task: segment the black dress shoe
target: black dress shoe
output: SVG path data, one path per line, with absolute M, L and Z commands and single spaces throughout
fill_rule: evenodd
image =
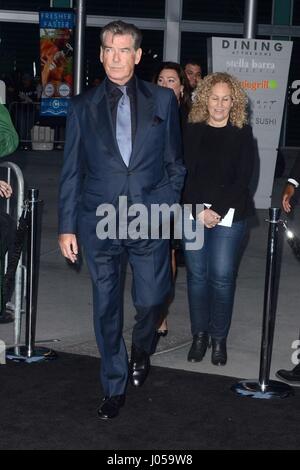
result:
M 294 385 L 299 385 L 300 387 L 300 364 L 290 371 L 282 369 L 277 371 L 276 376 L 280 379 L 286 382 L 292 383 Z
M 129 375 L 130 381 L 133 386 L 138 387 L 142 386 L 148 375 L 150 368 L 150 361 L 149 354 L 133 345 L 132 344 L 131 357 L 129 368 Z
M 188 354 L 187 360 L 191 362 L 200 362 L 203 358 L 205 355 L 207 348 L 209 344 L 209 337 L 207 332 L 199 332 L 199 333 L 193 336 L 193 341 L 192 345 Z
M 227 338 L 217 339 L 212 338 L 212 355 L 211 360 L 213 365 L 215 365 L 222 366 L 226 364 L 227 360 L 226 339 Z
M 119 415 L 119 409 L 124 405 L 125 401 L 125 395 L 123 394 L 124 395 L 119 395 L 108 397 L 104 397 L 103 402 L 98 411 L 98 416 L 102 419 L 106 420 L 111 419 Z

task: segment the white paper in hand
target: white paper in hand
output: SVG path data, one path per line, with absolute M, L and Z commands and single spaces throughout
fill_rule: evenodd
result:
M 233 226 L 232 225 L 235 210 L 234 208 L 230 208 L 223 218 L 221 220 L 217 225 L 229 227 Z M 212 207 L 211 206 L 211 204 L 204 203 L 204 205 L 208 208 Z
M 228 212 L 226 214 L 221 220 L 218 225 L 229 227 L 233 226 L 232 225 L 235 210 L 234 208 L 230 208 Z

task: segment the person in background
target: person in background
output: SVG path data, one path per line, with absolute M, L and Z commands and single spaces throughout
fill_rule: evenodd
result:
M 300 157 L 299 152 L 294 164 L 290 172 L 289 177 L 287 181 L 283 190 L 282 197 L 282 206 L 285 212 L 289 214 L 292 210 L 291 200 L 295 194 L 300 183 Z M 300 385 L 300 363 L 290 370 L 281 369 L 277 371 L 276 376 L 280 379 L 286 382 L 296 385 Z
M 185 72 L 192 92 L 194 91 L 199 81 L 201 80 L 202 76 L 202 71 L 200 62 L 196 60 L 189 60 L 185 63 L 184 70 Z
M 17 101 L 16 81 L 13 75 L 14 74 L 2 74 L 1 79 L 5 82 L 6 88 L 6 106 L 9 107 L 13 102 Z
M 183 241 L 187 271 L 188 295 L 193 342 L 188 354 L 188 361 L 199 362 L 204 358 L 211 337 L 212 347 L 211 361 L 215 365 L 225 365 L 227 361 L 227 352 L 226 343 L 232 315 L 236 277 L 241 245 L 247 230 L 247 217 L 253 214 L 253 206 L 249 191 L 249 185 L 253 170 L 255 151 L 254 140 L 251 127 L 247 123 L 246 105 L 247 97 L 238 80 L 226 73 L 212 73 L 198 83 L 184 138 L 184 150 L 187 175 L 183 196 L 183 203 L 192 206 L 191 217 L 193 226 L 204 224 L 204 241 L 201 249 L 187 249 L 187 239 Z M 204 209 L 196 214 L 196 204 L 203 204 Z
M 28 73 L 24 73 L 22 76 L 21 83 L 18 90 L 18 97 L 20 102 L 28 104 L 29 103 L 33 103 L 37 101 L 37 96 L 38 98 L 35 82 L 34 84 L 33 77 Z
M 6 107 L 2 104 L 0 104 L 0 157 L 4 157 L 14 152 L 18 146 L 19 142 L 19 138 L 17 133 L 12 122 L 10 115 Z
M 16 225 L 14 221 L 6 212 L 0 211 L 0 323 L 4 323 L 4 318 L 6 318 L 5 306 L 5 302 L 3 302 L 3 292 L 4 266 L 5 255 L 9 250 L 9 257 L 12 253 Z M 11 197 L 12 193 L 12 187 L 5 180 L 0 180 L 0 197 L 7 199 Z
M 282 204 L 283 208 L 286 213 L 290 213 L 292 209 L 291 202 L 292 197 L 295 195 L 295 192 L 298 187 L 300 183 L 300 155 L 298 154 L 297 156 L 294 164 L 289 175 L 289 177 L 284 188 L 282 196 Z
M 186 126 L 188 114 L 191 108 L 190 89 L 186 75 L 183 69 L 179 63 L 167 61 L 168 62 L 162 62 L 156 72 L 153 78 L 153 82 L 160 86 L 172 89 L 174 91 L 178 104 L 182 132 Z M 173 238 L 171 240 L 171 257 L 173 281 L 175 280 L 177 268 L 176 263 L 176 256 L 175 251 L 181 249 L 180 241 Z M 165 337 L 168 333 L 167 318 L 164 318 L 161 323 L 158 329 L 158 336 Z
M 157 85 L 172 89 L 174 92 L 178 103 L 180 119 L 182 130 L 184 129 L 187 122 L 187 118 L 191 107 L 190 90 L 190 86 L 185 73 L 183 69 L 179 63 L 168 61 L 170 62 L 162 62 L 157 70 L 153 80 Z
M 8 250 L 11 252 L 13 245 L 13 240 L 15 232 L 15 223 L 13 219 L 9 215 L 4 212 L 0 211 L 0 258 L 1 258 L 0 262 L 0 266 L 4 266 L 3 259 L 4 261 L 4 256 Z M 0 180 L 0 197 L 7 199 L 11 197 L 12 193 L 12 188 L 10 184 L 3 180 Z M 3 269 L 2 272 L 3 275 Z
M 120 222 L 111 236 L 105 236 L 105 228 L 99 228 L 104 219 L 98 216 L 98 209 L 109 206 L 117 210 L 122 198 L 128 202 L 128 212 L 135 203 L 143 204 L 149 211 L 153 204 L 173 204 L 179 202 L 186 172 L 182 162 L 181 140 L 177 101 L 172 91 L 138 79 L 134 74 L 135 65 L 140 62 L 142 55 L 141 42 L 142 38 L 141 31 L 134 25 L 119 21 L 114 21 L 103 27 L 100 35 L 101 41 L 100 58 L 107 76 L 101 84 L 70 100 L 68 112 L 65 151 L 60 187 L 59 210 L 59 243 L 63 255 L 74 263 L 78 255 L 78 235 L 82 243 L 93 283 L 94 323 L 97 342 L 101 356 L 101 378 L 104 396 L 97 414 L 102 420 L 115 418 L 124 404 L 128 378 L 134 387 L 142 387 L 150 369 L 150 356 L 159 321 L 172 287 L 168 240 L 148 237 L 148 229 L 145 237 L 130 236 L 130 218 L 122 227 Z M 133 273 L 132 295 L 137 314 L 132 336 L 131 358 L 129 363 L 125 344 L 122 333 L 123 313 L 122 257 L 125 253 L 128 257 Z M 122 236 L 119 232 L 125 229 L 128 236 Z
M 4 105 L 0 104 L 0 157 L 5 157 L 12 153 L 17 149 L 19 142 L 18 135 L 11 120 L 9 112 Z M 1 283 L 0 288 L 2 293 L 2 284 L 4 272 L 4 257 L 7 251 L 9 252 L 9 256 L 11 256 L 13 248 L 16 226 L 15 222 L 9 215 L 4 212 L 0 211 L 0 279 Z M 12 187 L 6 181 L 0 180 L 0 197 L 5 198 L 11 197 L 12 193 Z M 0 321 L 4 322 L 5 318 L 5 306 L 2 301 L 2 296 L 1 294 L 0 311 Z

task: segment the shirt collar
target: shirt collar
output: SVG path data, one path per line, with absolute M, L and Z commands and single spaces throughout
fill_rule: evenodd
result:
M 109 78 L 107 78 L 106 87 L 106 89 L 109 95 L 115 95 L 117 90 L 118 96 L 119 94 L 120 89 L 119 87 L 116 83 L 112 82 Z M 126 83 L 123 85 L 127 87 L 127 94 L 132 95 L 135 93 L 136 85 L 136 79 L 134 75 L 133 75 L 130 80 Z

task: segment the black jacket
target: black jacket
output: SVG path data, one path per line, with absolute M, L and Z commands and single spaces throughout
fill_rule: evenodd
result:
M 241 220 L 253 213 L 253 204 L 249 192 L 249 184 L 252 176 L 254 164 L 254 141 L 251 127 L 247 125 L 240 129 L 230 124 L 222 128 L 216 128 L 203 123 L 190 124 L 186 127 L 184 135 L 184 155 L 187 172 L 183 197 L 183 203 L 192 204 L 210 203 L 213 210 L 223 217 L 230 208 L 235 208 L 234 221 Z
M 300 155 L 297 155 L 295 162 L 293 166 L 289 175 L 289 178 L 295 179 L 300 185 Z

